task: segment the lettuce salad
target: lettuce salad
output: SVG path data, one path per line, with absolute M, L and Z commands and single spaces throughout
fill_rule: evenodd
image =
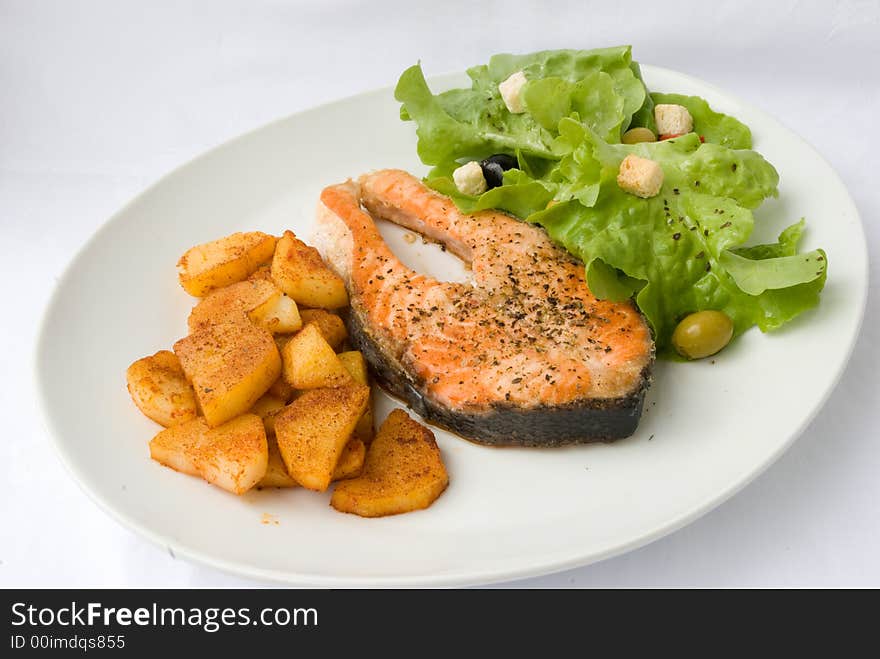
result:
M 723 311 L 733 320 L 735 336 L 756 324 L 763 332 L 775 329 L 816 304 L 826 279 L 827 259 L 822 249 L 800 254 L 797 247 L 805 227 L 803 219 L 783 230 L 776 243 L 745 247 L 755 223 L 753 212 L 766 198 L 777 196 L 779 178 L 775 168 L 753 149 L 750 129 L 732 117 L 714 111 L 700 97 L 648 92 L 629 46 L 592 50 L 555 50 L 523 55 L 495 55 L 488 64 L 468 69 L 472 87 L 432 94 L 418 64 L 401 74 L 394 96 L 402 103 L 400 118 L 416 122 L 419 158 L 433 168 L 425 180 L 430 187 L 450 196 L 463 212 L 495 208 L 544 227 L 551 237 L 584 262 L 589 286 L 596 296 L 617 301 L 633 297 L 653 328 L 659 354 L 670 354 L 670 339 L 678 321 L 689 313 L 709 309 Z M 501 153 L 515 156 L 518 166 L 503 173 L 503 184 L 475 197 L 460 193 L 451 174 L 462 163 Z M 620 143 L 623 132 L 639 125 L 655 131 L 653 107 L 660 102 L 685 106 L 694 119 L 694 132 L 661 141 L 627 145 Z M 629 153 L 652 159 L 662 167 L 665 181 L 658 196 L 644 199 L 621 190 L 616 180 L 620 163 Z M 525 113 L 509 113 L 497 85 L 519 70 L 529 79 L 522 92 Z

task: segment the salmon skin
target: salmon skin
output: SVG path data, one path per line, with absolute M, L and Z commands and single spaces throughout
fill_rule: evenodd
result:
M 427 188 L 420 180 L 400 170 L 382 170 L 325 189 L 320 196 L 314 242 L 330 266 L 345 280 L 351 301 L 347 322 L 352 343 L 364 353 L 380 384 L 428 421 L 476 442 L 493 445 L 548 446 L 614 440 L 631 435 L 638 425 L 654 359 L 654 345 L 649 327 L 633 304 L 597 300 L 587 288 L 583 264 L 550 240 L 544 230 L 496 211 L 483 211 L 470 215 L 459 212 L 449 198 Z M 441 282 L 408 268 L 393 254 L 378 231 L 374 218 L 388 220 L 440 243 L 471 266 L 471 283 Z

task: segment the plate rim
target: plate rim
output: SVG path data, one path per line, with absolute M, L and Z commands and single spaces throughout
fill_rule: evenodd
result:
M 162 534 L 128 516 L 122 509 L 98 494 L 74 464 L 60 439 L 61 433 L 50 412 L 47 389 L 42 361 L 50 328 L 50 317 L 62 285 L 84 254 L 132 207 L 181 171 L 211 157 L 219 150 L 247 139 L 252 135 L 307 113 L 369 95 L 394 92 L 391 85 L 366 90 L 313 105 L 255 127 L 209 148 L 170 170 L 133 197 L 104 221 L 74 253 L 57 276 L 40 318 L 32 353 L 32 381 L 40 419 L 55 453 L 78 486 L 100 509 L 122 526 L 172 554 L 173 559 L 180 556 L 194 563 L 208 566 L 234 576 L 254 579 L 266 582 L 309 587 L 457 587 L 494 584 L 546 575 L 589 565 L 638 549 L 677 531 L 718 507 L 741 491 L 761 475 L 787 451 L 824 408 L 848 367 L 862 330 L 868 299 L 870 264 L 864 224 L 857 205 L 839 173 L 814 146 L 771 114 L 700 78 L 676 70 L 639 62 L 648 79 L 653 72 L 679 78 L 739 104 L 796 140 L 829 170 L 844 193 L 856 219 L 864 266 L 859 278 L 862 290 L 858 305 L 858 317 L 845 354 L 819 401 L 796 429 L 761 463 L 746 475 L 690 509 L 627 542 L 590 554 L 568 552 L 562 557 L 548 557 L 540 562 L 493 570 L 461 570 L 439 574 L 411 576 L 332 576 L 261 568 L 225 559 L 172 542 Z M 460 71 L 429 75 L 428 82 L 433 84 L 464 74 Z

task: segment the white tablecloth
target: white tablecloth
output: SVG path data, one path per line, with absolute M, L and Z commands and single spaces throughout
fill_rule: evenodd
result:
M 880 75 L 880 4 L 874 0 L 843 2 L 661 2 L 413 2 L 39 2 L 0 0 L 0 247 L 3 251 L 0 401 L 3 405 L 0 450 L 0 586 L 187 586 L 242 585 L 250 582 L 175 558 L 116 524 L 85 496 L 54 455 L 39 415 L 32 383 L 33 344 L 41 314 L 58 275 L 80 247 L 115 210 L 161 175 L 210 147 L 275 118 L 342 96 L 393 83 L 401 70 L 420 58 L 428 73 L 460 70 L 497 52 L 632 43 L 638 60 L 687 72 L 708 81 L 773 114 L 817 147 L 844 178 L 863 216 L 874 264 L 880 259 L 880 158 Z M 515 583 L 521 586 L 880 586 L 880 395 L 880 297 L 875 267 L 867 315 L 851 364 L 823 411 L 779 462 L 731 500 L 693 524 L 640 550 L 589 567 Z

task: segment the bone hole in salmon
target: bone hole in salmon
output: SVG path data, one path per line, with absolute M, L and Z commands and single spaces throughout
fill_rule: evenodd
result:
M 465 263 L 444 246 L 428 240 L 418 233 L 385 220 L 376 219 L 375 223 L 386 243 L 405 266 L 417 272 L 441 281 L 464 283 L 472 283 L 471 273 Z

